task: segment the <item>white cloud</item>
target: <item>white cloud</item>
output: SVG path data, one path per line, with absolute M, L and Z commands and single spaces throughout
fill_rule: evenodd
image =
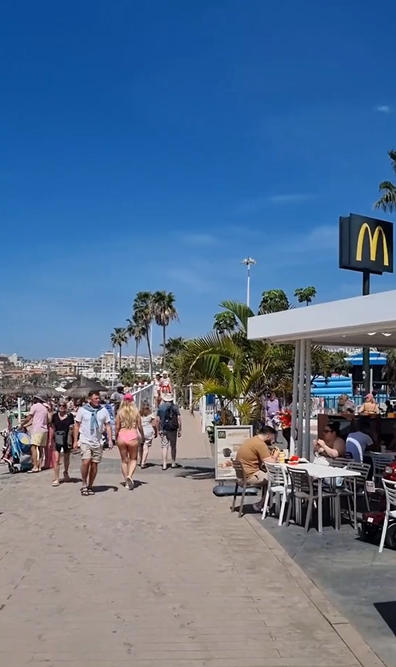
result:
M 391 106 L 389 105 L 379 105 L 375 107 L 375 109 L 376 111 L 384 114 L 388 114 L 392 113 L 393 110 Z
M 271 203 L 278 204 L 289 204 L 302 202 L 309 201 L 315 198 L 313 194 L 299 193 L 292 194 L 283 194 L 270 196 L 267 200 Z
M 242 214 L 249 213 L 253 213 L 259 211 L 265 207 L 267 203 L 267 199 L 264 197 L 257 197 L 255 198 L 247 199 L 239 204 L 236 209 L 236 212 Z
M 286 205 L 296 203 L 294 204 L 310 201 L 316 198 L 315 195 L 307 193 L 291 193 L 287 194 L 281 194 L 262 197 L 258 197 L 245 200 L 238 205 L 235 211 L 240 214 L 244 214 L 257 212 L 267 207 L 272 204 Z
M 167 273 L 167 275 L 170 279 L 182 284 L 185 287 L 195 292 L 202 293 L 210 292 L 213 288 L 213 286 L 207 279 L 203 277 L 201 271 L 181 267 L 179 268 L 170 269 Z
M 337 247 L 339 236 L 339 230 L 337 225 L 324 225 L 313 229 L 302 239 L 301 246 L 310 250 L 329 248 L 332 250 Z
M 282 252 L 278 253 L 279 247 L 279 243 L 266 243 L 266 260 L 267 266 L 273 265 L 278 267 L 282 266 L 286 267 L 311 264 L 325 263 L 329 260 L 333 262 L 337 252 L 338 244 L 338 225 L 330 226 L 323 225 L 301 234 L 290 232 L 288 236 L 287 243 L 282 246 Z
M 211 246 L 216 244 L 216 238 L 208 234 L 187 234 L 182 237 L 182 241 L 187 244 L 191 245 L 200 246 Z

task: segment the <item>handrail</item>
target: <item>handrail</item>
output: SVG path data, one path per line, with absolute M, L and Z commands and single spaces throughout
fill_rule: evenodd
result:
M 155 384 L 153 382 L 143 387 L 141 387 L 135 390 L 131 390 L 131 393 L 134 399 L 136 406 L 140 409 L 143 403 L 145 402 L 149 403 L 150 406 L 154 407 L 154 388 Z

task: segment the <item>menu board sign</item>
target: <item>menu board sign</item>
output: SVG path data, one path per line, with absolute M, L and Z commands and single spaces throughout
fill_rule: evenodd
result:
M 215 472 L 217 481 L 234 480 L 236 477 L 232 462 L 236 455 L 241 444 L 252 436 L 252 426 L 232 425 L 227 426 L 219 426 L 215 427 Z

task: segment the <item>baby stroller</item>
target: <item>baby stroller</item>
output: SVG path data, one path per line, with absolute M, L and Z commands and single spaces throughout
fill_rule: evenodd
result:
M 32 469 L 31 446 L 30 436 L 24 431 L 20 431 L 15 428 L 10 431 L 3 433 L 4 443 L 1 461 L 7 464 L 10 473 L 22 472 L 26 472 Z

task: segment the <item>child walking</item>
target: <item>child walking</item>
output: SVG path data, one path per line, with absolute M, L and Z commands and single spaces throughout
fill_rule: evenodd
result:
M 149 404 L 148 403 L 144 403 L 140 411 L 142 425 L 144 436 L 144 440 L 140 442 L 139 448 L 140 460 L 140 464 L 142 469 L 146 468 L 149 451 L 154 438 L 156 438 L 158 434 L 155 422 L 155 417 Z

